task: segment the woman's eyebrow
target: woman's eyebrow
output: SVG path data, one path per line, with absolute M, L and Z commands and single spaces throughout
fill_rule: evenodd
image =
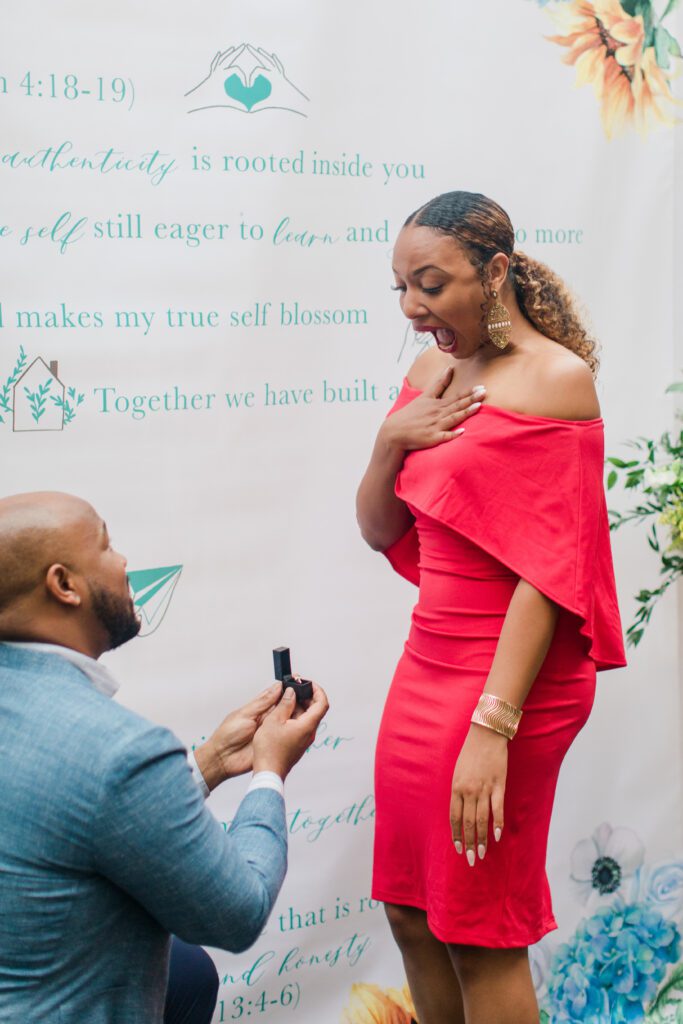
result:
M 435 265 L 430 264 L 419 268 L 414 271 L 412 271 L 410 276 L 416 277 L 422 274 L 428 270 L 434 270 L 440 272 L 444 272 L 443 269 Z M 399 276 L 398 271 L 392 267 L 393 273 Z
M 428 270 L 432 270 L 441 271 L 441 269 L 435 265 L 430 264 L 419 268 L 413 272 L 413 275 L 416 276 L 420 275 Z

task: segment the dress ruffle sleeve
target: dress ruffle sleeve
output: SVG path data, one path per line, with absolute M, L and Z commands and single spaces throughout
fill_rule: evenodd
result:
M 467 423 L 465 432 L 458 440 L 408 454 L 396 481 L 396 493 L 415 514 L 422 513 L 465 536 L 564 609 L 576 615 L 598 671 L 626 664 L 616 593 L 603 482 L 604 444 L 602 420 L 572 421 L 528 416 L 486 404 Z M 415 526 L 384 552 L 395 570 L 419 586 L 419 542 Z M 405 384 L 390 414 L 414 399 L 420 392 Z

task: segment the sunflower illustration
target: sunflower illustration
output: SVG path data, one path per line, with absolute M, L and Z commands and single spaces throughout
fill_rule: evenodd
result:
M 682 52 L 678 42 L 661 22 L 676 6 L 677 0 L 671 0 L 659 20 L 650 0 L 571 0 L 548 8 L 562 31 L 548 39 L 568 49 L 563 62 L 576 66 L 576 85 L 591 84 L 600 105 L 602 123 L 607 137 L 611 138 L 632 125 L 644 136 L 657 122 L 669 125 L 675 124 L 671 109 L 676 102 L 671 90 L 672 60 L 681 58 Z
M 352 986 L 349 1004 L 342 1012 L 341 1024 L 416 1024 L 414 1006 L 407 983 L 401 990 L 390 988 L 385 991 L 372 984 L 357 983 Z

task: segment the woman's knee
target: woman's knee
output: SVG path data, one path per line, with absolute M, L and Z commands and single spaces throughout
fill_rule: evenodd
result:
M 394 938 L 400 948 L 408 947 L 423 943 L 430 938 L 434 942 L 434 937 L 428 929 L 426 913 L 418 908 L 391 904 L 385 904 L 385 912 Z
M 526 948 L 495 949 L 484 947 L 457 945 L 449 945 L 449 954 L 459 980 L 464 989 L 481 980 L 486 980 L 493 975 L 500 976 L 528 972 L 528 953 Z

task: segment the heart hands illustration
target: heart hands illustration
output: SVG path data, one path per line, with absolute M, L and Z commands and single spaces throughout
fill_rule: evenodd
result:
M 308 97 L 287 78 L 283 64 L 276 54 L 250 44 L 243 43 L 217 52 L 211 62 L 208 75 L 186 93 L 186 97 L 192 96 L 190 113 L 213 108 L 227 108 L 249 113 L 270 109 L 284 110 L 304 116 Z

